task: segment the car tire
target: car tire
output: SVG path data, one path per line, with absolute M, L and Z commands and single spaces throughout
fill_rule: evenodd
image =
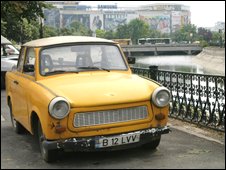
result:
M 58 155 L 58 151 L 56 150 L 48 150 L 48 149 L 44 147 L 43 142 L 45 138 L 43 132 L 40 121 L 38 121 L 38 130 L 37 128 L 38 132 L 37 130 L 38 141 L 40 149 L 41 155 L 44 160 L 49 163 L 50 162 L 52 162 L 56 160 Z
M 143 145 L 141 146 L 145 149 L 149 149 L 153 150 L 157 148 L 159 146 L 161 138 L 161 136 L 158 136 L 156 139 L 150 142 Z
M 23 134 L 25 132 L 25 128 L 17 121 L 15 119 L 12 112 L 12 104 L 10 100 L 9 103 L 10 114 L 12 126 L 14 130 L 17 134 Z

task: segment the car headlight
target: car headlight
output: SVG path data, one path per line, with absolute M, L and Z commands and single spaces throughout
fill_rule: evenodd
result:
M 49 107 L 49 111 L 50 115 L 57 119 L 62 119 L 67 116 L 70 110 L 70 105 L 69 103 L 65 98 L 61 97 L 57 97 L 55 98 L 50 102 Z
M 158 107 L 163 107 L 168 105 L 170 101 L 171 95 L 170 96 L 170 92 L 167 88 L 163 87 L 159 87 L 156 89 L 155 90 L 152 95 L 152 100 L 154 104 Z

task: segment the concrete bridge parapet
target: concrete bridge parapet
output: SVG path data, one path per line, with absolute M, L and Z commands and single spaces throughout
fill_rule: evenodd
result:
M 155 55 L 162 52 L 182 52 L 190 55 L 194 53 L 198 53 L 202 51 L 202 47 L 196 44 L 158 44 L 148 45 L 144 44 L 146 45 L 121 45 L 122 48 L 124 52 L 130 53 L 139 52 L 151 52 Z

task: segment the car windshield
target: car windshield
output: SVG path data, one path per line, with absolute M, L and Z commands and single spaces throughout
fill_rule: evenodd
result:
M 46 48 L 41 51 L 40 60 L 40 75 L 48 75 L 59 74 L 68 72 L 72 72 L 77 73 L 82 71 L 99 70 L 109 71 L 112 70 L 127 70 L 127 67 L 118 47 L 114 45 L 104 45 L 100 44 L 98 45 L 90 44 L 82 45 L 73 45 L 67 46 Z

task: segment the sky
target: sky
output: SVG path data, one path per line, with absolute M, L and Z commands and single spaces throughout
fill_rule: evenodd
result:
M 117 4 L 118 7 L 135 7 L 152 4 L 157 3 L 173 3 L 180 4 L 188 6 L 190 6 L 191 18 L 191 24 L 193 24 L 197 26 L 198 27 L 213 27 L 217 21 L 225 22 L 225 1 L 80 1 L 80 5 L 88 5 L 94 7 L 96 7 L 101 4 L 104 5 L 112 5 Z

